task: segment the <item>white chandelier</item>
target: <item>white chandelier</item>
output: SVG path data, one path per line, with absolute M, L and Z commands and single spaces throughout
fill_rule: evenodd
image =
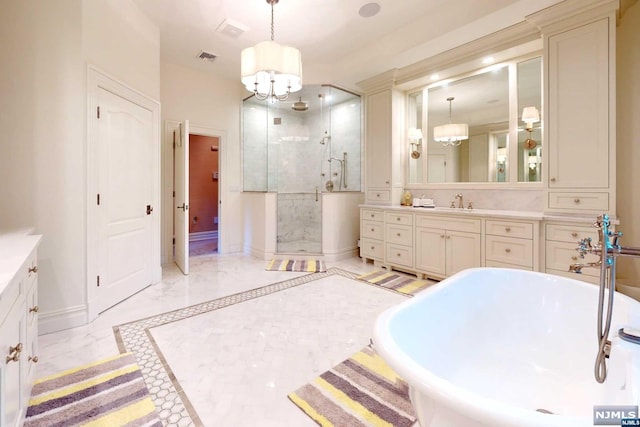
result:
M 445 146 L 459 146 L 463 140 L 468 139 L 468 125 L 465 123 L 452 123 L 451 104 L 455 97 L 450 97 L 446 99 L 449 103 L 449 119 L 450 123 L 434 127 L 433 134 L 434 132 L 434 140 L 440 142 Z
M 271 7 L 271 40 L 261 42 L 252 47 L 244 49 L 241 54 L 241 80 L 248 91 L 253 92 L 257 99 L 264 100 L 268 98 L 273 102 L 286 100 L 290 93 L 298 91 L 302 88 L 302 68 L 300 51 L 292 47 L 280 45 L 274 41 L 274 17 L 273 6 L 280 0 L 265 0 Z

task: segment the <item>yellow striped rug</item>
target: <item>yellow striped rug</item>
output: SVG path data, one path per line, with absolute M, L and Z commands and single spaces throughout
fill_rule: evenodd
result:
M 408 394 L 408 386 L 375 352 L 372 347 L 368 346 L 338 365 L 322 374 L 309 383 L 289 394 L 288 398 L 317 423 L 324 427 L 341 426 L 358 427 L 372 426 L 381 427 L 410 427 L 417 421 Z
M 379 270 L 359 276 L 357 279 L 360 280 L 387 288 L 409 295 L 413 295 L 437 282 L 434 281 L 418 279 L 414 277 L 393 272 Z
M 130 353 L 125 353 L 38 380 L 33 387 L 25 420 L 24 427 L 43 427 L 79 425 L 97 427 L 133 426 L 156 427 L 162 426 L 134 356 Z
M 267 264 L 266 271 L 282 271 L 303 272 L 307 272 L 311 273 L 316 272 L 326 272 L 326 266 L 324 261 L 313 259 L 303 260 L 281 259 L 273 259 Z

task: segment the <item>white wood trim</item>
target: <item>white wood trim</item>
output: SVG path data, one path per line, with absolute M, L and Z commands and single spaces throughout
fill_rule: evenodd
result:
M 189 242 L 208 240 L 213 239 L 217 239 L 218 237 L 218 231 L 206 231 L 204 232 L 199 232 L 189 233 Z
M 161 166 L 160 155 L 161 151 L 160 126 L 160 103 L 108 74 L 92 64 L 87 64 L 86 136 L 86 161 L 85 165 L 86 183 L 86 211 L 87 303 L 87 313 L 85 322 L 94 320 L 98 315 L 95 299 L 97 295 L 96 288 L 96 278 L 99 273 L 97 262 L 97 246 L 98 242 L 97 231 L 96 195 L 98 191 L 97 173 L 98 169 L 97 144 L 97 130 L 94 119 L 97 109 L 97 90 L 101 88 L 124 98 L 152 112 L 153 130 L 153 139 L 156 143 L 156 147 L 152 150 L 153 178 L 151 205 L 158 210 L 160 206 Z M 151 216 L 152 226 L 152 257 L 150 261 L 152 270 L 152 284 L 161 281 L 161 245 L 160 240 L 161 234 L 160 213 Z
M 38 331 L 39 335 L 42 335 L 85 325 L 88 323 L 88 305 L 79 305 L 52 312 L 42 313 L 38 315 Z

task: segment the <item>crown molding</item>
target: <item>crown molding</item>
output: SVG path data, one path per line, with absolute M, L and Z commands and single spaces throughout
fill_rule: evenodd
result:
M 613 14 L 619 7 L 619 0 L 566 0 L 562 2 L 532 14 L 525 17 L 525 20 L 536 26 L 543 33 L 547 35 L 567 30 L 572 25 L 578 26 Z

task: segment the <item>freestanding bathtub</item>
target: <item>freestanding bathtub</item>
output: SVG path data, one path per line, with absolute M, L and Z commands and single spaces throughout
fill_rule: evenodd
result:
M 412 403 L 422 427 L 501 426 L 533 427 L 550 426 L 593 426 L 594 405 L 638 405 L 640 401 L 640 346 L 620 340 L 616 334 L 620 327 L 640 327 L 640 303 L 616 292 L 610 338 L 612 342 L 611 357 L 607 360 L 608 378 L 602 385 L 594 380 L 594 363 L 597 352 L 597 316 L 598 286 L 580 281 L 547 274 L 508 269 L 476 268 L 463 271 L 381 314 L 376 321 L 374 333 L 374 348 L 409 385 Z

